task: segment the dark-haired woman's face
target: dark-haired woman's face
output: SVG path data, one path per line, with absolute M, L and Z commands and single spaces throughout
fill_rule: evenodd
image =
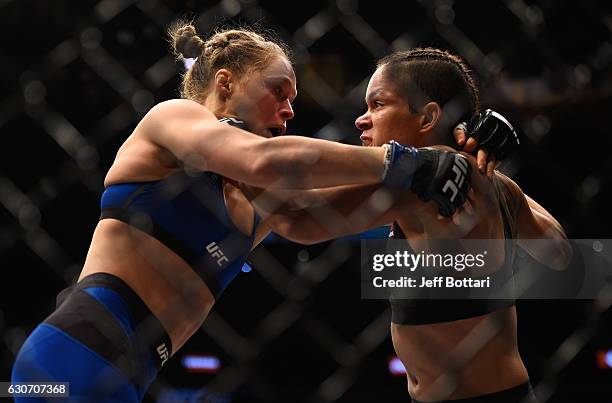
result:
M 394 85 L 385 77 L 384 66 L 375 71 L 368 84 L 365 100 L 367 107 L 367 111 L 356 119 L 355 126 L 363 132 L 360 137 L 364 146 L 380 146 L 394 139 L 402 144 L 418 146 L 416 136 L 419 126 L 420 115 L 411 112 L 409 106 L 404 97 L 400 96 L 395 89 Z
M 289 61 L 284 57 L 275 57 L 264 69 L 255 70 L 240 80 L 234 91 L 228 109 L 239 118 L 245 121 L 255 133 L 268 137 L 284 134 L 287 121 L 293 118 L 294 114 L 292 107 L 292 103 L 297 94 L 295 73 Z

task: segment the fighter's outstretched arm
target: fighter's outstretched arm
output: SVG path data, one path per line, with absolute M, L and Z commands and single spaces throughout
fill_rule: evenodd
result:
M 271 230 L 286 238 L 300 243 L 311 244 L 343 236 L 362 232 L 388 224 L 407 214 L 431 213 L 425 210 L 426 205 L 411 192 L 390 193 L 378 185 L 362 186 L 357 185 L 323 189 L 317 189 L 282 195 L 245 188 L 244 190 L 249 196 L 260 214 L 265 217 L 264 224 Z M 562 269 L 568 265 L 572 255 L 571 246 L 562 227 L 556 219 L 538 203 L 524 194 L 518 185 L 501 174 L 501 179 L 508 187 L 515 205 L 516 226 L 518 245 L 538 261 L 554 269 Z M 470 229 L 461 227 L 466 223 L 476 224 L 472 219 L 461 219 L 461 215 L 470 215 L 468 208 L 464 208 L 455 215 L 448 225 L 458 227 L 456 233 L 468 233 Z
M 352 185 L 323 189 L 316 189 L 291 193 L 265 192 L 244 186 L 243 190 L 263 219 L 262 223 L 267 229 L 293 241 L 304 244 L 311 244 L 361 232 L 388 224 L 400 215 L 400 207 L 405 209 L 411 201 L 422 204 L 415 194 L 410 192 L 392 193 L 379 185 Z
M 160 147 L 169 151 L 183 164 L 194 170 L 211 171 L 234 180 L 256 186 L 271 188 L 302 189 L 326 187 L 344 184 L 366 184 L 379 183 L 383 178 L 386 150 L 382 147 L 366 148 L 299 136 L 285 136 L 265 138 L 220 122 L 207 108 L 195 102 L 181 99 L 163 102 L 155 106 L 145 117 L 136 129 L 135 134 Z

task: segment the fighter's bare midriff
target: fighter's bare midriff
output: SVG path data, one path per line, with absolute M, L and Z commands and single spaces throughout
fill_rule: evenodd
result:
M 390 325 L 394 347 L 399 357 L 406 367 L 409 393 L 414 398 L 421 401 L 435 401 L 473 397 L 504 390 L 527 382 L 528 374 L 518 352 L 516 337 L 516 311 L 514 306 L 481 316 L 449 322 L 418 325 Z
M 173 352 L 177 351 L 203 323 L 215 301 L 214 297 L 209 288 L 188 263 L 154 237 L 121 221 L 113 219 L 105 219 L 98 222 L 80 278 L 98 272 L 110 273 L 122 279 L 134 290 L 165 328 L 172 342 Z M 249 235 L 253 229 L 253 210 L 237 184 L 224 180 L 223 189 L 223 196 L 230 219 L 239 230 Z
M 409 394 L 421 402 L 459 399 L 483 395 L 511 388 L 528 381 L 529 377 L 517 348 L 516 309 L 512 306 L 480 316 L 446 322 L 416 325 L 390 325 L 394 347 L 407 370 Z M 506 237 L 498 196 L 493 182 L 480 174 L 472 175 L 474 221 L 475 225 L 469 232 L 459 235 L 457 239 L 500 240 Z M 407 241 L 414 251 L 426 250 L 432 239 L 453 239 L 453 235 L 448 229 L 453 227 L 448 220 L 436 220 L 437 209 L 429 203 L 421 207 L 410 220 L 405 218 L 398 220 Z M 488 251 L 486 272 L 493 272 L 499 269 L 513 252 L 507 249 L 507 244 L 494 242 L 486 247 Z M 469 157 L 472 168 L 476 172 L 473 158 Z M 456 304 L 461 304 L 461 300 L 456 300 Z
M 105 219 L 100 221 L 94 233 L 91 245 L 80 278 L 98 272 L 110 273 L 120 278 L 130 286 L 159 320 L 171 339 L 174 352 L 178 350 L 193 333 L 200 327 L 214 303 L 214 297 L 206 285 L 186 262 L 153 237 L 123 222 L 112 219 Z

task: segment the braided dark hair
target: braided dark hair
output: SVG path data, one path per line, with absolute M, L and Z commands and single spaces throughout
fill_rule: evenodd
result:
M 395 52 L 379 60 L 377 64 L 378 69 L 384 67 L 385 77 L 391 81 L 400 95 L 405 97 L 412 112 L 420 110 L 427 102 L 436 102 L 452 116 L 450 124 L 454 125 L 462 121 L 468 121 L 480 112 L 480 103 L 479 92 L 469 68 L 461 58 L 446 51 L 428 47 Z

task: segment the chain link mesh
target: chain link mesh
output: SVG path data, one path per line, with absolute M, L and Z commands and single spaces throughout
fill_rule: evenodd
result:
M 504 113 L 525 135 L 526 145 L 520 155 L 502 167 L 532 196 L 559 218 L 571 238 L 607 237 L 612 227 L 609 209 L 612 162 L 607 153 L 612 140 L 605 121 L 612 106 L 612 8 L 607 1 L 544 1 L 502 0 L 475 2 L 445 0 L 398 2 L 378 2 L 350 0 L 295 2 L 244 0 L 203 1 L 117 0 L 58 2 L 1 0 L 0 103 L 1 156 L 0 161 L 0 251 L 4 275 L 0 309 L 2 357 L 1 379 L 10 379 L 11 362 L 30 331 L 54 309 L 55 295 L 79 274 L 99 212 L 98 205 L 104 178 L 118 148 L 141 118 L 155 103 L 178 96 L 180 65 L 174 61 L 163 38 L 168 23 L 188 12 L 202 32 L 226 22 L 255 24 L 278 33 L 293 49 L 299 94 L 289 132 L 355 144 L 360 142 L 352 121 L 363 109 L 365 89 L 376 59 L 391 51 L 418 46 L 436 46 L 460 54 L 474 70 L 483 94 L 483 104 Z M 222 369 L 214 375 L 190 374 L 181 367 L 180 352 L 160 374 L 146 397 L 146 401 L 243 401 L 326 402 L 407 401 L 405 378 L 388 375 L 388 359 L 394 354 L 389 337 L 389 311 L 387 303 L 359 299 L 359 264 L 344 243 L 336 241 L 306 247 L 276 240 L 257 249 L 251 259 L 256 270 L 238 277 L 183 352 L 209 352 L 221 358 Z M 609 301 L 519 301 L 519 345 L 541 402 L 609 402 L 610 373 L 596 367 L 595 351 L 612 348 Z M 470 336 L 469 344 L 486 343 L 487 329 Z

